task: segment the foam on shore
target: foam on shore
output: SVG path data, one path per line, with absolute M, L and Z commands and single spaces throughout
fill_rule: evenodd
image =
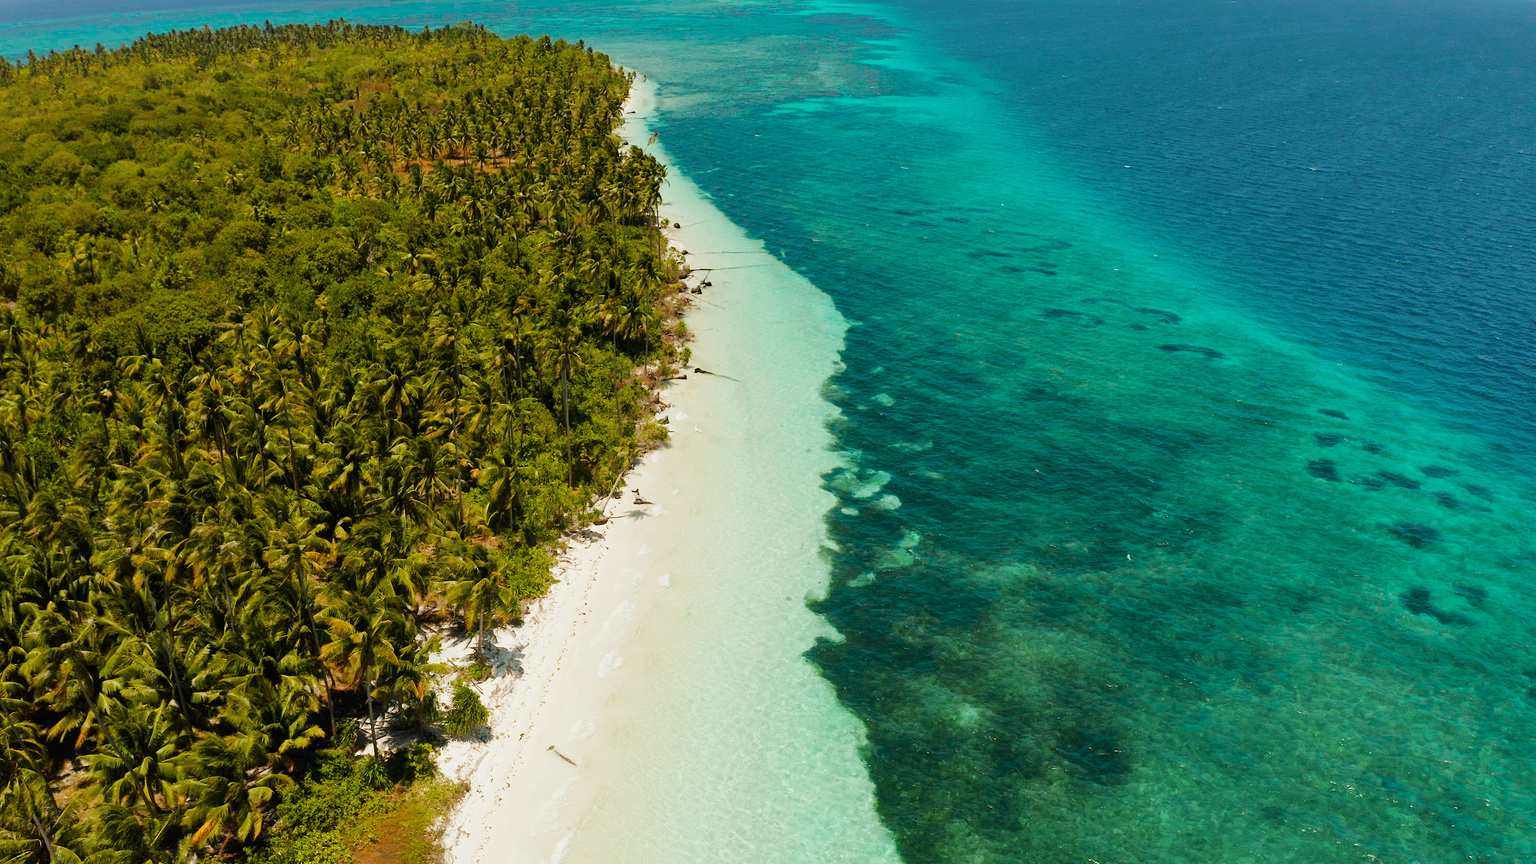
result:
M 666 390 L 673 441 L 636 470 L 601 539 L 573 548 L 556 587 L 520 630 L 502 634 L 502 644 L 512 645 L 523 674 L 484 685 L 493 714 L 490 743 L 450 745 L 441 762 L 471 785 L 445 834 L 450 862 L 833 862 L 898 861 L 890 837 L 874 815 L 872 786 L 858 753 L 863 731 L 803 655 L 816 638 L 836 635 L 805 603 L 826 590 L 824 514 L 834 501 L 819 479 L 837 463 L 825 424 L 833 410 L 819 391 L 836 364 L 846 324 L 825 295 L 763 250 L 674 169 L 666 187 L 665 219 L 683 225 L 672 238 L 712 283 L 685 320 L 694 336 L 692 363 L 717 374 L 692 373 Z M 645 142 L 655 89 L 637 82 L 626 139 Z M 635 504 L 637 489 L 653 504 Z

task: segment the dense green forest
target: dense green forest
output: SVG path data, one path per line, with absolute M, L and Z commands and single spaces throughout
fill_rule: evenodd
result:
M 660 441 L 648 385 L 676 360 L 675 264 L 655 223 L 663 167 L 616 136 L 631 77 L 583 45 L 496 36 L 469 25 L 419 33 L 336 22 L 325 26 L 244 27 L 151 35 L 123 49 L 75 49 L 0 67 L 0 711 L 0 862 L 140 862 L 243 855 L 259 846 L 317 783 L 386 774 L 351 758 L 390 722 L 430 729 L 450 708 L 436 704 L 426 632 L 441 625 L 481 632 L 518 617 L 523 600 L 543 594 L 561 534 L 582 521 L 641 450 Z

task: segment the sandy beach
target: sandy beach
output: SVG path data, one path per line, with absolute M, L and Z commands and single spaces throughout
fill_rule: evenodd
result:
M 665 512 L 661 504 L 635 505 L 635 493 L 647 480 L 658 481 L 659 454 L 653 452 L 629 478 L 631 485 L 607 503 L 604 512 L 611 520 L 570 545 L 553 574 L 560 581 L 531 608 L 522 627 L 499 629 L 497 674 L 477 687 L 490 713 L 489 740 L 452 740 L 438 756 L 443 774 L 469 782 L 469 790 L 455 812 L 444 836 L 451 862 L 558 860 L 559 837 L 548 837 L 567 808 L 580 808 L 580 764 L 589 750 L 605 690 L 600 683 L 625 663 L 619 647 L 658 590 L 666 590 L 666 580 L 643 580 L 633 566 L 646 556 L 647 520 Z M 495 844 L 515 837 L 510 847 Z
M 833 409 L 818 396 L 821 384 L 834 369 L 845 324 L 826 298 L 727 220 L 690 181 L 674 174 L 665 188 L 664 219 L 682 226 L 668 233 L 696 270 L 689 284 L 712 281 L 686 316 L 694 356 L 686 380 L 669 382 L 662 394 L 672 441 L 645 457 L 604 511 L 610 521 L 571 543 L 554 573 L 559 582 L 531 609 L 523 626 L 496 633 L 505 671 L 478 686 L 491 715 L 489 740 L 451 742 L 439 755 L 442 772 L 469 784 L 443 835 L 449 864 L 614 861 L 896 861 L 889 837 L 873 815 L 872 790 L 858 753 L 863 731 L 801 654 L 818 638 L 836 636 L 804 603 L 825 591 L 823 515 L 833 500 L 818 479 L 838 463 L 824 426 Z M 637 81 L 623 137 L 644 143 L 657 99 L 654 86 Z
M 579 812 L 582 803 L 581 760 L 593 739 L 606 688 L 600 683 L 626 662 L 620 648 L 659 591 L 668 588 L 668 578 L 645 580 L 642 576 L 650 520 L 665 513 L 664 503 L 637 503 L 648 480 L 654 489 L 669 481 L 663 466 L 675 454 L 662 450 L 647 455 L 600 510 L 609 520 L 570 537 L 552 575 L 558 580 L 546 596 L 531 605 L 522 625 L 497 630 L 495 675 L 476 687 L 490 713 L 488 738 L 450 741 L 437 756 L 443 774 L 467 782 L 469 789 L 452 816 L 443 838 L 450 864 L 486 861 L 560 861 L 566 844 L 556 830 L 567 812 Z M 652 110 L 654 91 L 637 89 L 626 104 L 626 113 Z M 688 402 L 687 380 L 664 384 L 663 400 Z M 471 638 L 444 650 L 445 659 L 469 655 Z M 673 236 L 674 246 L 686 238 Z M 697 275 L 688 284 L 704 281 Z

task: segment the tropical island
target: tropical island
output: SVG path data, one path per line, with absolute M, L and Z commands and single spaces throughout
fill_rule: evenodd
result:
M 583 44 L 497 36 L 469 24 L 420 32 L 339 23 L 166 32 L 116 50 L 80 48 L 0 65 L 0 704 L 0 860 L 22 862 L 224 860 L 350 861 L 342 820 L 433 805 L 431 742 L 483 724 L 485 710 L 463 685 L 447 697 L 431 634 L 447 630 L 484 636 L 547 590 L 562 535 L 588 521 L 639 453 L 665 439 L 652 388 L 681 359 L 678 268 L 656 222 L 663 166 L 616 135 L 632 76 Z

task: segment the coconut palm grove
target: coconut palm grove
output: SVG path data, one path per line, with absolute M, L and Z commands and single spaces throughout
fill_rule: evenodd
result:
M 560 536 L 587 521 L 637 454 L 664 439 L 650 386 L 681 358 L 676 261 L 655 224 L 662 166 L 616 136 L 631 76 L 582 44 L 497 36 L 471 25 L 421 32 L 341 23 L 161 33 L 113 51 L 96 45 L 0 66 L 0 703 L 5 731 L 0 755 L 0 861 L 163 861 L 194 857 L 262 861 L 346 861 L 338 820 L 397 806 L 410 782 L 430 775 L 430 741 L 484 723 L 476 700 L 435 697 L 444 669 L 429 662 L 434 632 L 487 633 L 546 590 Z

